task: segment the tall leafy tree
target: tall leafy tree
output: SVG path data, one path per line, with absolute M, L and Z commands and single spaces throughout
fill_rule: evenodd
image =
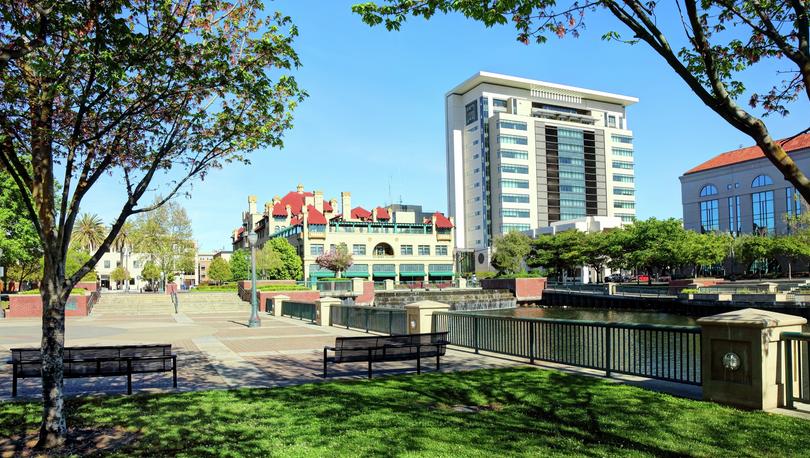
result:
M 0 162 L 20 190 L 26 217 L 33 223 L 45 256 L 41 291 L 43 300 L 42 375 L 43 414 L 38 447 L 53 447 L 63 443 L 67 429 L 62 391 L 63 383 L 64 310 L 71 288 L 94 267 L 111 245 L 128 217 L 160 207 L 193 181 L 226 164 L 247 161 L 246 153 L 265 147 L 281 147 L 283 132 L 291 127 L 291 110 L 304 96 L 288 71 L 300 64 L 292 45 L 297 29 L 284 14 L 263 15 L 261 0 L 192 0 L 22 1 L 0 2 Z M 125 196 L 107 234 L 77 271 L 66 275 L 65 265 L 70 240 L 83 199 L 106 173 L 120 179 Z M 142 202 L 145 194 L 159 191 L 164 197 L 156 202 Z M 58 193 L 54 185 L 57 180 L 62 184 Z
M 218 284 L 222 284 L 223 282 L 231 280 L 232 276 L 230 266 L 228 261 L 221 257 L 216 257 L 211 262 L 209 266 L 208 278 Z
M 141 278 L 149 283 L 149 287 L 153 287 L 155 283 L 160 279 L 160 269 L 156 266 L 154 262 L 148 261 L 144 265 L 141 274 Z
M 681 243 L 685 236 L 685 232 L 680 221 L 673 218 L 662 220 L 651 218 L 646 220 L 638 220 L 628 227 L 625 242 L 626 258 L 629 265 L 647 272 L 650 277 L 650 282 L 655 271 L 661 272 L 668 269 L 682 265 L 684 261 L 681 249 Z
M 801 259 L 810 257 L 810 241 L 807 233 L 804 232 L 794 233 L 775 237 L 772 242 L 772 253 L 783 256 L 787 260 L 788 266 L 788 278 L 792 279 L 793 266 Z
M 72 234 L 72 243 L 76 244 L 78 248 L 86 252 L 90 253 L 97 249 L 103 242 L 106 237 L 107 231 L 102 219 L 98 215 L 94 214 L 83 213 L 77 221 Z
M 247 250 L 241 249 L 235 251 L 231 257 L 230 262 L 230 268 L 232 275 L 232 279 L 235 281 L 246 280 L 250 278 L 250 270 L 251 266 L 250 255 Z
M 763 117 L 769 114 L 788 115 L 788 104 L 799 99 L 804 103 L 810 102 L 810 2 L 805 0 L 764 1 L 726 0 L 676 0 L 678 26 L 670 28 L 663 25 L 659 17 L 673 17 L 672 11 L 663 4 L 639 0 L 602 0 L 590 2 L 571 1 L 564 3 L 545 0 L 386 0 L 355 5 L 353 9 L 369 25 L 383 24 L 390 30 L 398 30 L 409 15 L 430 18 L 437 13 L 458 12 L 489 27 L 511 23 L 516 29 L 517 40 L 524 43 L 545 43 L 549 35 L 578 37 L 590 14 L 605 13 L 620 21 L 629 33 L 624 35 L 617 31 L 604 31 L 603 39 L 633 44 L 646 43 L 704 104 L 732 126 L 752 138 L 778 170 L 795 186 L 806 200 L 810 201 L 810 180 L 785 151 L 782 142 L 772 138 Z M 747 71 L 751 66 L 774 72 L 775 78 L 762 93 L 751 87 L 758 83 L 752 73 Z M 762 110 L 759 118 L 753 110 Z
M 722 263 L 729 254 L 732 239 L 728 234 L 712 233 L 707 233 L 701 234 L 691 231 L 684 231 L 681 237 L 678 251 L 681 253 L 681 258 L 684 264 L 689 265 L 692 271 L 693 277 L 697 277 L 701 266 L 713 266 Z
M 196 252 L 196 246 L 194 241 L 191 222 L 184 208 L 175 202 L 171 201 L 151 211 L 140 214 L 135 218 L 131 228 L 126 236 L 130 239 L 133 247 L 137 251 L 147 255 L 149 260 L 156 265 L 165 278 L 172 278 L 175 273 L 180 272 L 186 273 L 194 270 L 194 256 Z M 118 243 L 126 243 L 123 239 Z
M 526 261 L 530 267 L 553 267 L 560 281 L 564 281 L 566 277 L 566 272 L 584 264 L 586 259 L 583 252 L 585 233 L 575 230 L 567 230 L 551 235 L 542 235 L 533 240 L 531 253 Z
M 0 257 L 0 266 L 6 267 L 2 284 L 7 288 L 9 278 L 13 279 L 17 284 L 25 280 L 38 279 L 37 273 L 41 270 L 41 263 L 42 249 L 36 229 L 30 220 L 20 216 L 26 214 L 24 202 L 19 190 L 10 175 L 2 170 L 0 165 L 0 249 L 3 253 Z
M 596 279 L 597 282 L 602 282 L 603 269 L 607 265 L 611 258 L 611 254 L 617 250 L 612 249 L 611 245 L 616 239 L 611 237 L 610 233 L 606 232 L 594 232 L 592 233 L 587 233 L 584 238 L 584 243 L 581 250 L 585 265 L 595 270 L 597 278 Z
M 735 239 L 734 246 L 736 257 L 741 261 L 744 266 L 746 271 L 754 269 L 753 263 L 757 261 L 768 263 L 773 252 L 773 237 L 745 234 Z M 762 271 L 761 266 L 755 269 L 761 278 Z
M 494 253 L 493 252 L 491 263 L 494 268 L 498 270 L 499 275 L 515 274 L 523 270 L 523 265 L 527 256 L 531 250 L 531 239 L 525 234 L 518 232 L 510 232 L 503 236 L 496 238 L 493 243 Z
M 257 254 L 257 269 L 262 273 L 262 277 L 268 279 L 275 279 L 294 280 L 301 279 L 303 275 L 303 269 L 302 262 L 295 249 L 285 238 L 277 237 L 266 242 L 262 249 Z

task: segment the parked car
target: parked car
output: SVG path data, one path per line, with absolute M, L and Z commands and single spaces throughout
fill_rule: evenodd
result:
M 632 277 L 632 281 L 644 282 L 648 282 L 650 278 L 649 275 L 642 274 L 634 277 Z
M 606 282 L 615 283 L 621 283 L 625 281 L 625 277 L 619 273 L 615 273 L 607 276 L 605 279 Z

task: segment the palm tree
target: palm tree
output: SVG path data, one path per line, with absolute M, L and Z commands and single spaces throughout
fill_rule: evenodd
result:
M 137 242 L 134 225 L 127 220 L 122 226 L 117 236 L 112 244 L 113 250 L 120 252 L 129 251 L 133 251 Z
M 79 218 L 72 233 L 72 242 L 78 244 L 80 248 L 88 252 L 93 252 L 103 241 L 106 235 L 106 229 L 101 218 L 95 214 L 91 214 L 83 213 Z

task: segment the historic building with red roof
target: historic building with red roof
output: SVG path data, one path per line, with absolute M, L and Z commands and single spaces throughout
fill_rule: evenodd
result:
M 782 234 L 787 231 L 786 216 L 794 216 L 806 212 L 806 203 L 795 190 L 794 186 L 785 179 L 758 146 L 751 146 L 722 153 L 686 171 L 680 178 L 681 183 L 684 227 L 699 232 L 711 232 L 715 231 L 731 233 Z M 804 134 L 780 140 L 785 150 L 805 173 L 810 173 L 810 134 Z
M 258 210 L 256 196 L 248 196 L 248 209 L 242 214 L 242 225 L 232 231 L 233 250 L 248 248 L 247 236 L 251 229 L 258 235 L 258 248 L 271 238 L 284 237 L 295 247 L 302 260 L 305 278 L 310 280 L 334 275 L 331 271 L 320 268 L 315 261 L 317 257 L 344 242 L 352 253 L 355 262 L 343 275 L 347 277 L 356 277 L 379 281 L 389 279 L 404 281 L 438 281 L 452 278 L 455 272 L 454 254 L 455 226 L 452 219 L 439 212 L 424 214 L 419 206 L 392 205 L 388 206 L 352 206 L 350 192 L 341 192 L 339 207 L 337 199 L 325 200 L 322 191 L 307 192 L 301 184 L 297 189 L 264 204 L 264 212 Z

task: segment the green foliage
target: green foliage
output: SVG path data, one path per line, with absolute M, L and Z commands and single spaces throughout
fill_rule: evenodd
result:
M 498 275 L 505 275 L 514 274 L 521 271 L 526 257 L 531 250 L 531 239 L 525 234 L 518 232 L 510 232 L 503 236 L 495 238 L 493 245 L 493 253 L 491 263 L 494 268 L 498 270 Z
M 538 236 L 532 243 L 532 251 L 528 258 L 528 266 L 535 267 L 553 268 L 560 276 L 561 281 L 564 272 L 575 267 L 583 264 L 585 260 L 584 249 L 586 235 L 580 231 L 574 230 L 568 230 L 551 235 L 545 234 Z
M 232 254 L 229 265 L 231 273 L 231 278 L 235 281 L 246 280 L 250 278 L 250 255 L 248 251 L 244 249 L 239 249 Z
M 172 456 L 230 456 L 239 457 L 282 456 L 308 457 L 329 456 L 499 457 L 504 456 L 545 457 L 760 457 L 803 456 L 810 447 L 810 435 L 800 433 L 808 427 L 805 419 L 769 413 L 736 409 L 714 403 L 678 397 L 608 380 L 531 367 L 398 375 L 365 381 L 339 380 L 285 387 L 116 396 L 77 397 L 65 400 L 74 422 L 89 431 L 105 431 L 112 423 L 136 432 L 106 448 L 98 441 L 73 453 L 135 457 Z M 0 402 L 0 431 L 13 438 L 36 429 L 41 407 L 33 402 Z M 481 410 L 474 412 L 461 410 L 462 405 Z M 326 435 L 325 427 L 336 433 Z
M 94 214 L 83 213 L 76 222 L 71 238 L 71 243 L 77 250 L 81 250 L 87 252 L 94 252 L 102 243 L 107 234 L 107 231 L 102 219 L 98 215 Z
M 278 291 L 307 291 L 312 289 L 310 288 L 299 285 L 263 285 L 257 287 L 257 291 L 266 291 L 264 292 L 271 291 L 271 292 Z
M 697 276 L 699 266 L 712 266 L 722 263 L 729 254 L 731 245 L 734 241 L 729 234 L 709 233 L 700 234 L 690 231 L 686 231 L 681 235 L 679 251 L 684 264 L 692 266 L 694 276 Z
M 497 273 L 496 272 L 486 271 L 476 271 L 474 274 L 478 280 L 488 279 L 496 277 Z
M 195 261 L 196 247 L 193 237 L 191 222 L 184 208 L 175 202 L 169 202 L 151 211 L 144 213 L 135 218 L 126 233 L 119 233 L 119 244 L 130 244 L 133 251 L 146 254 L 150 260 L 167 279 L 172 278 L 176 272 L 193 273 Z M 155 203 L 159 202 L 161 198 L 157 197 Z
M 300 280 L 303 276 L 303 269 L 302 262 L 295 249 L 285 238 L 277 237 L 266 242 L 262 249 L 257 251 L 257 274 L 261 279 L 280 280 Z
M 701 291 L 697 288 L 685 288 L 680 291 L 681 294 L 696 294 L 700 292 Z
M 18 283 L 27 280 L 37 280 L 40 269 L 40 260 L 42 252 L 39 236 L 34 226 L 30 220 L 23 217 L 26 213 L 23 199 L 18 188 L 9 174 L 0 168 L 0 249 L 3 253 L 0 259 L 0 266 L 4 266 L 8 269 L 6 276 Z
M 746 270 L 750 269 L 754 261 L 766 259 L 773 253 L 773 240 L 771 237 L 747 234 L 739 237 L 734 241 L 735 257 L 740 260 L 746 268 Z
M 89 260 L 90 256 L 88 253 L 70 248 L 67 254 L 65 270 L 68 276 L 71 276 L 75 273 Z M 97 275 L 95 271 L 91 271 L 80 280 L 82 281 L 93 282 L 97 281 Z
M 220 284 L 223 282 L 231 280 L 233 277 L 232 271 L 228 261 L 221 257 L 215 257 L 209 265 L 208 274 L 209 279 Z
M 84 295 L 87 291 L 86 289 L 82 288 L 73 288 L 71 291 L 71 295 Z M 41 294 L 40 290 L 38 289 L 32 289 L 20 293 L 18 294 L 25 295 L 37 295 Z
M 800 99 L 806 104 L 810 97 L 810 25 L 807 1 L 798 0 L 762 2 L 709 0 L 678 3 L 677 14 L 684 27 L 662 27 L 658 19 L 676 14 L 658 2 L 607 0 L 596 2 L 529 0 L 490 1 L 486 0 L 386 0 L 356 4 L 352 8 L 369 26 L 383 25 L 389 30 L 398 30 L 410 16 L 429 19 L 438 13 L 456 12 L 487 27 L 510 25 L 515 28 L 516 39 L 522 43 L 545 43 L 549 36 L 578 37 L 593 15 L 608 14 L 624 26 L 625 34 L 612 30 L 602 31 L 602 40 L 631 44 L 646 43 L 696 95 L 698 99 L 727 122 L 762 146 L 766 156 L 806 199 L 810 201 L 810 185 L 806 176 L 768 131 L 764 121 L 748 111 L 745 105 L 764 111 L 763 118 L 772 113 L 788 116 L 788 104 Z M 761 87 L 750 67 L 761 67 L 775 76 L 762 93 L 754 92 L 755 87 L 746 87 L 746 80 Z M 644 263 L 653 265 L 662 263 L 652 254 Z M 741 105 L 737 99 L 749 95 Z M 596 24 L 608 23 L 595 19 Z
M 151 284 L 159 280 L 161 274 L 160 270 L 155 263 L 151 261 L 147 261 L 144 266 L 141 272 L 141 277 L 145 280 Z
M 110 275 L 110 279 L 115 282 L 123 282 L 127 281 L 131 278 L 129 272 L 125 269 L 123 267 L 119 266 L 112 271 Z
M 343 282 L 350 282 L 353 280 L 349 278 L 337 277 L 319 277 L 317 281 L 332 282 L 338 281 Z

